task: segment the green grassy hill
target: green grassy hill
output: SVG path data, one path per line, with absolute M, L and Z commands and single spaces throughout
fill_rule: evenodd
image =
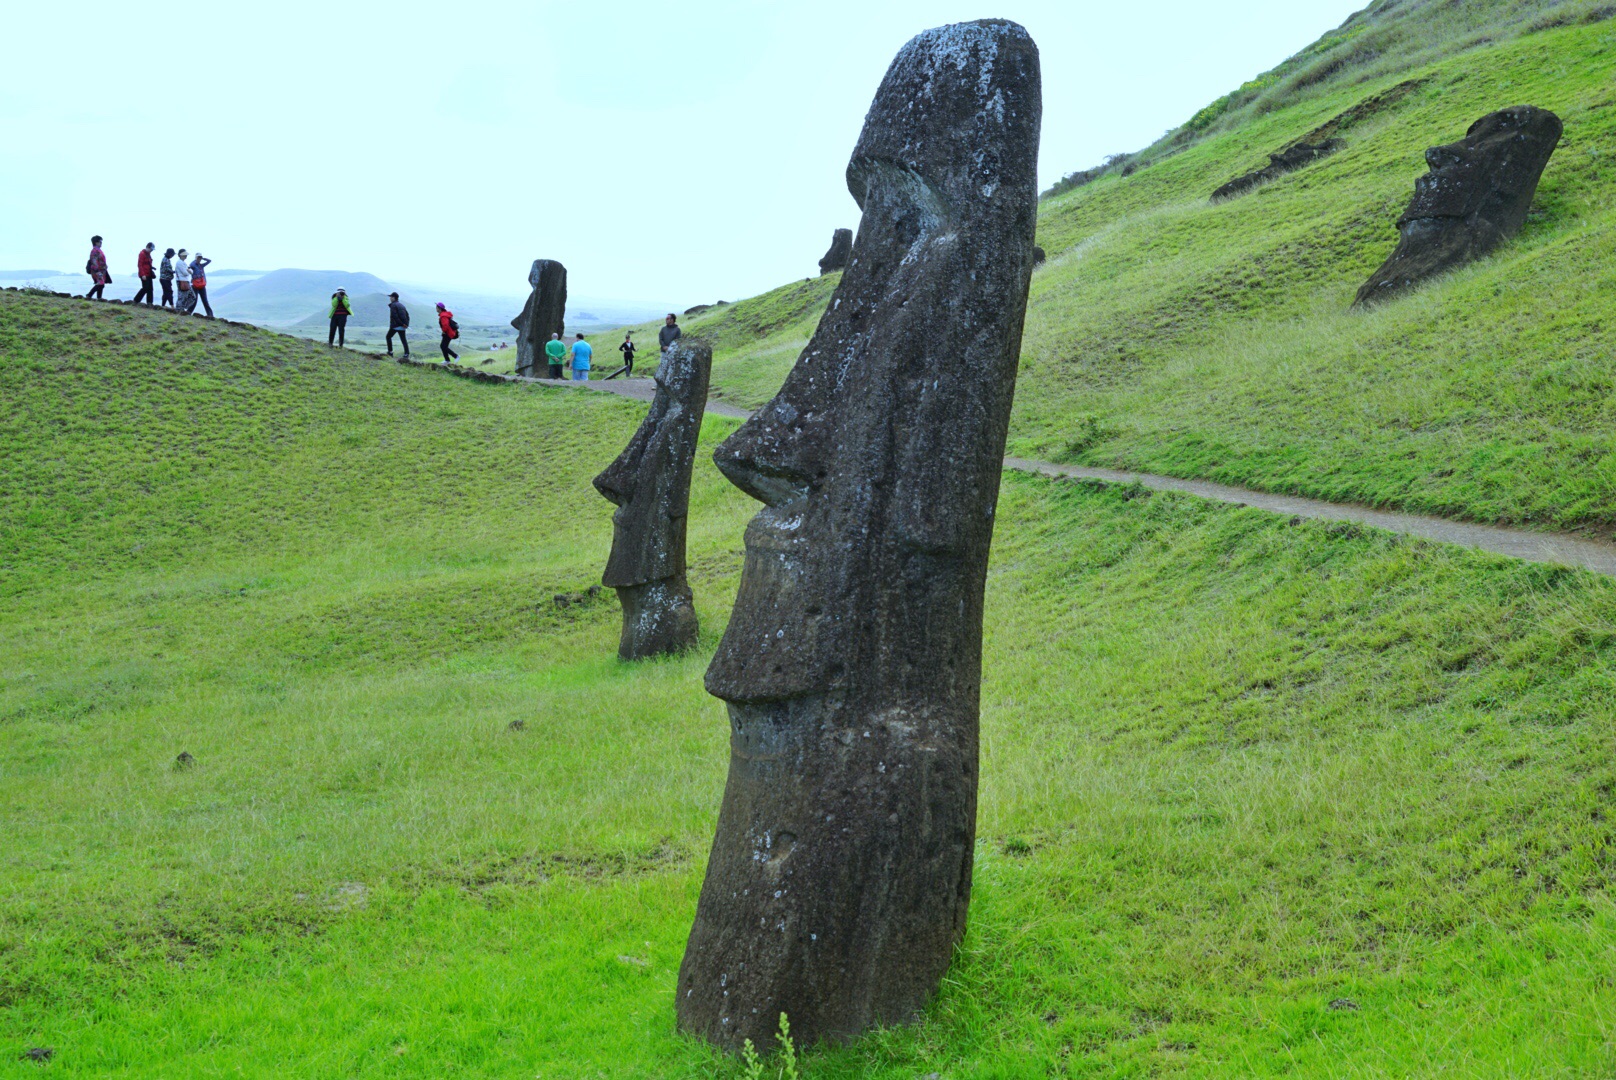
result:
M 1616 101 L 1616 7 L 1580 2 L 1383 0 L 1317 44 L 1205 110 L 1156 145 L 1040 205 L 1039 239 L 1051 258 L 1035 273 L 1011 445 L 1025 455 L 1231 482 L 1268 490 L 1502 522 L 1609 532 L 1616 516 Z M 1370 314 L 1348 312 L 1355 290 L 1395 245 L 1395 222 L 1424 169 L 1424 148 L 1456 140 L 1481 114 L 1523 102 L 1555 110 L 1567 124 L 1524 234 L 1496 257 Z M 771 396 L 814 324 L 832 283 L 809 281 L 690 320 L 690 330 L 716 339 L 715 384 L 729 398 L 755 405 Z M 1348 143 L 1343 151 L 1233 201 L 1211 205 L 1212 189 L 1267 162 L 1267 155 L 1326 126 Z M 1377 112 L 1375 99 L 1411 81 L 1416 85 Z M 1082 122 L 1050 109 L 1046 125 Z

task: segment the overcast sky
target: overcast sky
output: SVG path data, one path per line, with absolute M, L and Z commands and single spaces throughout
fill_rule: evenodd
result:
M 202 249 L 222 267 L 345 269 L 469 290 L 524 291 L 528 264 L 540 256 L 564 261 L 573 293 L 683 305 L 746 296 L 813 273 L 835 227 L 857 224 L 842 174 L 873 93 L 894 53 L 920 29 L 989 15 L 1022 21 L 1041 46 L 1045 94 L 1041 183 L 1148 143 L 1207 103 L 1314 40 L 1368 0 L 995 0 L 816 0 L 812 2 L 460 0 L 456 2 L 92 3 L 14 5 L 9 11 L 0 136 L 7 167 L 0 171 L 0 269 L 80 269 L 92 232 L 106 235 L 114 273 L 128 273 L 143 242 Z

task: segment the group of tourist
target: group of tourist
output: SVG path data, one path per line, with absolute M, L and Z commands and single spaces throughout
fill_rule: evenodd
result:
M 192 256 L 184 249 L 168 248 L 162 257 L 160 267 L 154 267 L 153 256 L 157 245 L 149 242 L 137 254 L 137 275 L 142 285 L 131 303 L 154 306 L 155 284 L 160 283 L 162 288 L 161 306 L 173 308 L 179 314 L 191 314 L 200 301 L 208 318 L 214 316 L 206 292 L 206 267 L 212 262 L 199 252 Z M 98 235 L 92 237 L 92 247 L 85 269 L 91 280 L 91 286 L 85 296 L 89 299 L 104 300 L 104 288 L 112 282 L 108 261 L 102 246 L 103 238 Z

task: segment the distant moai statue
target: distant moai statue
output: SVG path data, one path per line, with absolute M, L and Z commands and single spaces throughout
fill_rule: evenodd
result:
M 983 600 L 988 558 L 1034 254 L 1041 97 L 1038 48 L 1019 24 L 989 19 L 928 30 L 898 53 L 875 98 L 846 174 L 863 216 L 853 257 L 812 339 L 774 398 L 719 447 L 714 460 L 732 482 L 764 505 L 745 531 L 746 559 L 731 620 L 706 676 L 707 690 L 728 703 L 732 754 L 716 834 L 675 995 L 679 1027 L 730 1049 L 771 1042 L 782 1012 L 801 1041 L 848 1038 L 875 1026 L 910 1022 L 935 993 L 966 928 L 975 838 Z
M 853 248 L 854 235 L 851 229 L 841 228 L 835 230 L 830 248 L 819 261 L 820 272 L 821 276 L 847 267 Z
M 616 590 L 624 612 L 618 656 L 626 661 L 682 652 L 696 645 L 699 625 L 686 577 L 686 527 L 691 476 L 708 393 L 712 353 L 708 344 L 684 338 L 662 352 L 655 376 L 655 395 L 649 413 L 621 455 L 593 481 L 598 491 L 618 507 L 613 517 L 614 540 L 602 583 Z
M 1555 113 L 1531 106 L 1517 106 L 1489 114 L 1475 121 L 1461 141 L 1425 151 L 1429 172 L 1417 180 L 1414 198 L 1398 221 L 1399 243 L 1391 255 L 1359 290 L 1353 306 L 1366 307 L 1395 296 L 1436 275 L 1481 259 L 1518 233 L 1523 226 L 1542 175 L 1563 134 L 1563 123 Z
M 528 279 L 532 289 L 521 313 L 509 324 L 517 331 L 517 351 L 516 374 L 536 378 L 536 366 L 544 363 L 544 347 L 553 334 L 563 334 L 567 289 L 567 270 L 559 261 L 540 259 L 533 262 Z

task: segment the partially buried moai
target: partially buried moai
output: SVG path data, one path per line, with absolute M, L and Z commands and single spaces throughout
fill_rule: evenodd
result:
M 517 331 L 516 344 L 517 352 L 516 375 L 544 378 L 538 366 L 544 364 L 544 349 L 552 334 L 563 334 L 565 327 L 565 310 L 567 295 L 567 271 L 563 264 L 554 260 L 541 259 L 533 261 L 528 280 L 532 288 L 522 311 L 510 324 Z
M 746 559 L 731 620 L 706 676 L 707 689 L 728 703 L 732 734 L 729 772 L 710 860 L 676 990 L 679 1027 L 727 1047 L 769 1042 L 782 1012 L 802 1042 L 851 1037 L 872 1026 L 909 1022 L 934 994 L 966 927 L 975 834 L 982 613 L 986 570 L 1032 265 L 1041 98 L 1038 50 L 1022 26 L 992 19 L 923 32 L 898 53 L 876 96 L 846 175 L 863 217 L 851 261 L 814 336 L 773 400 L 718 448 L 714 459 L 730 481 L 764 504 L 746 531 Z
M 1554 113 L 1531 106 L 1518 106 L 1491 113 L 1475 122 L 1461 141 L 1425 151 L 1429 172 L 1417 180 L 1415 195 L 1397 223 L 1400 241 L 1393 253 L 1359 290 L 1354 305 L 1363 307 L 1391 298 L 1438 274 L 1458 268 L 1487 255 L 1521 231 L 1540 179 L 1563 133 L 1563 124 Z
M 662 353 L 655 377 L 656 395 L 647 416 L 621 455 L 593 481 L 597 490 L 618 507 L 614 515 L 614 540 L 602 584 L 615 589 L 624 612 L 619 654 L 624 661 L 680 653 L 696 645 L 699 626 L 686 575 L 686 527 L 692 470 L 707 398 L 711 363 L 711 347 L 685 338 Z

